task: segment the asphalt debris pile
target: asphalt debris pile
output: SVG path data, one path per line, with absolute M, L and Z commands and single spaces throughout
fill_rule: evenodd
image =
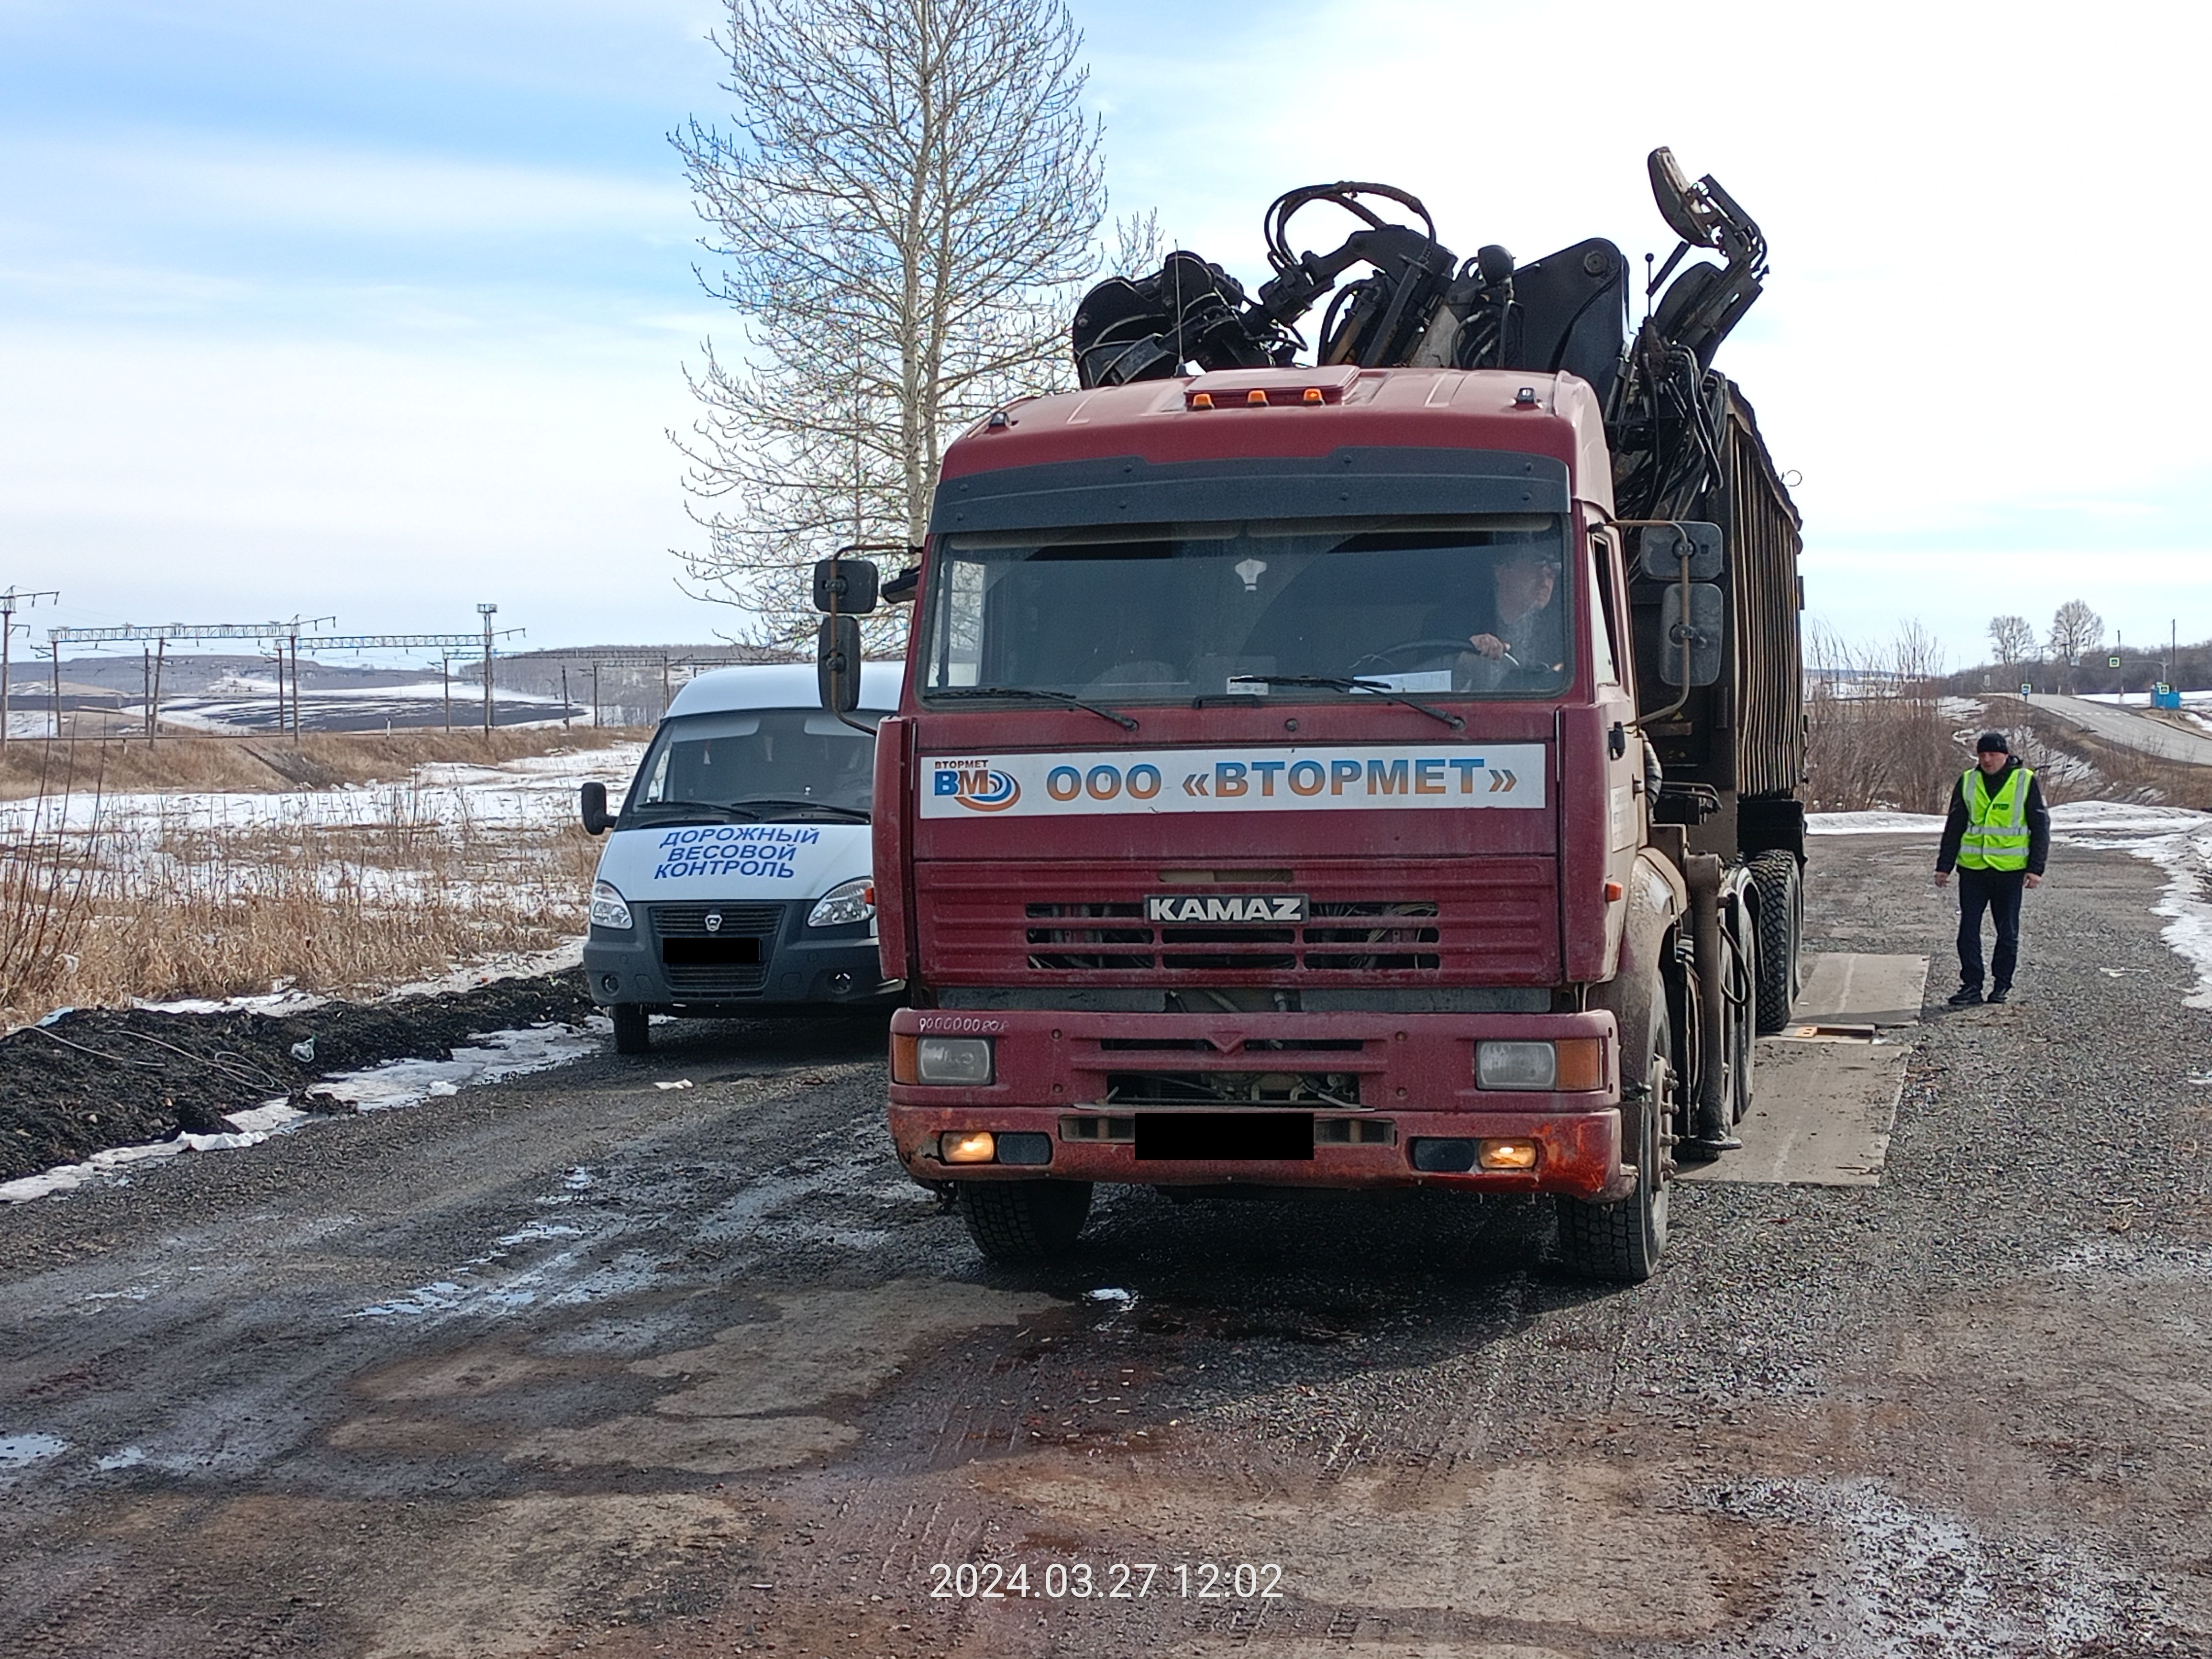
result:
M 332 1001 L 295 1012 L 174 1013 L 138 1009 L 80 1009 L 0 1038 L 0 1182 L 80 1160 L 107 1148 L 167 1139 L 179 1133 L 224 1133 L 227 1114 L 287 1098 L 308 1110 L 330 1109 L 309 1088 L 324 1077 L 399 1059 L 448 1059 L 476 1033 L 550 1023 L 579 1024 L 592 1009 L 580 971 L 499 981 L 464 991 L 363 1004 Z

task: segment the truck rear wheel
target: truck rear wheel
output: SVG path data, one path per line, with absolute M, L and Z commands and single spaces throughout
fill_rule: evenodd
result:
M 1775 1035 L 1788 1027 L 1799 980 L 1802 898 L 1801 873 L 1796 858 L 1784 850 L 1758 854 L 1748 863 L 1748 872 L 1757 895 L 1757 1030 L 1759 1035 Z
M 1672 1060 L 1673 1047 L 1664 999 L 1656 1005 L 1641 1100 L 1623 1102 L 1624 1130 L 1638 1170 L 1637 1188 L 1629 1196 L 1612 1203 L 1593 1203 L 1562 1195 L 1556 1200 L 1560 1254 L 1564 1265 L 1578 1277 L 1610 1282 L 1640 1283 L 1650 1277 L 1665 1249 L 1668 1227 L 1667 1140 L 1675 1107 L 1675 1079 Z
M 1008 1265 L 1036 1264 L 1063 1254 L 1073 1245 L 1085 1223 L 1094 1192 L 1090 1182 L 1034 1180 L 1001 1182 L 969 1182 L 960 1186 L 960 1206 L 973 1240 L 987 1259 Z
M 648 1014 L 644 1006 L 635 1004 L 616 1004 L 609 1010 L 613 1025 L 614 1048 L 617 1054 L 635 1056 L 647 1054 L 650 1048 Z

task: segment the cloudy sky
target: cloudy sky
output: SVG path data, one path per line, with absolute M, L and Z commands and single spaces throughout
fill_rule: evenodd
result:
M 0 0 L 0 583 L 64 589 L 59 620 L 80 624 L 335 614 L 348 629 L 465 629 L 485 599 L 539 644 L 710 638 L 734 619 L 680 593 L 668 549 L 693 541 L 665 430 L 690 420 L 681 365 L 733 328 L 693 282 L 696 228 L 665 134 L 687 116 L 722 117 L 707 0 Z M 1282 0 L 1265 8 L 1080 0 L 1118 209 L 1158 207 L 1169 234 L 1252 276 L 1261 207 L 1285 185 L 1346 175 L 1392 180 L 1423 196 L 1460 252 L 1497 240 L 1526 258 L 1598 234 L 1636 256 L 1672 246 L 1645 194 L 1641 157 L 1658 142 L 1723 182 L 1763 223 L 1774 251 L 1771 289 L 1722 357 L 1756 404 L 1778 461 L 1801 474 L 1812 611 L 1862 641 L 1915 618 L 1940 635 L 1954 665 L 1978 659 L 1988 617 L 2084 597 L 2132 642 L 2212 635 L 2212 538 L 2199 511 L 2212 438 L 2197 368 L 2206 234 L 2201 13 L 2120 0 L 2086 12 L 2033 4 L 1507 6 L 1425 0 Z

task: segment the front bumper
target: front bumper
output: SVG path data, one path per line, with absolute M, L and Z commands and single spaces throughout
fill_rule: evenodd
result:
M 811 901 L 781 905 L 772 930 L 759 934 L 757 951 L 762 969 L 757 986 L 680 984 L 662 961 L 662 943 L 649 915 L 639 915 L 637 927 L 625 933 L 592 927 L 582 950 L 588 992 L 597 1005 L 635 1004 L 676 1014 L 726 1015 L 771 1006 L 787 1010 L 807 1005 L 881 1006 L 898 999 L 904 984 L 883 978 L 878 944 L 866 923 L 829 928 L 808 928 L 805 921 Z
M 892 1018 L 893 1036 L 988 1036 L 994 1042 L 994 1082 L 981 1088 L 891 1084 L 889 1115 L 897 1154 L 919 1182 L 1049 1178 L 1170 1186 L 1237 1184 L 1334 1188 L 1436 1186 L 1494 1192 L 1556 1192 L 1589 1200 L 1616 1200 L 1632 1188 L 1633 1172 L 1623 1168 L 1618 1039 L 1612 1013 L 1416 1015 L 1358 1013 L 1174 1015 L 1018 1011 L 987 1013 L 905 1008 Z M 1140 1116 L 1190 1111 L 1310 1114 L 1315 1121 L 1311 1158 L 1139 1158 L 1133 1126 Z M 1602 1087 L 1589 1091 L 1530 1093 L 1477 1090 L 1473 1051 L 1479 1040 L 1601 1039 Z M 1189 1106 L 1146 1103 L 1146 1073 L 1354 1074 L 1357 1106 L 1272 1098 L 1249 1105 L 1195 1101 Z M 947 1164 L 937 1156 L 941 1133 L 979 1130 L 1046 1136 L 1050 1155 L 1045 1164 Z M 1416 1156 L 1434 1165 L 1437 1149 L 1416 1143 L 1534 1140 L 1538 1161 L 1530 1170 L 1417 1167 Z

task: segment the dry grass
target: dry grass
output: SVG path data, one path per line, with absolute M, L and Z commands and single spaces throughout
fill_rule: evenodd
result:
M 381 732 L 305 734 L 296 744 L 288 738 L 164 737 L 151 744 L 142 737 L 63 741 L 16 738 L 0 747 L 0 799 L 23 799 L 43 795 L 163 792 L 260 793 L 403 781 L 418 766 L 434 763 L 487 764 L 531 757 L 603 748 L 648 737 L 646 728 L 581 727 L 498 729 L 491 733 L 422 730 Z
M 527 827 L 478 823 L 463 794 L 398 785 L 337 812 L 309 795 L 269 822 L 219 824 L 184 811 L 89 812 L 81 795 L 72 828 L 65 794 L 46 796 L 26 830 L 0 841 L 0 1015 L 16 1022 L 61 1006 L 264 993 L 283 981 L 303 990 L 358 995 L 443 974 L 461 963 L 552 950 L 577 939 L 599 846 L 573 822 Z
M 1821 812 L 1883 810 L 1923 813 L 1942 812 L 1952 785 L 1971 759 L 1942 708 L 1942 657 L 1930 639 L 1916 626 L 1908 625 L 1890 647 L 1861 650 L 1845 646 L 1832 633 L 1815 634 L 1812 649 L 1826 672 L 1814 678 L 1807 697 L 1808 806 Z

